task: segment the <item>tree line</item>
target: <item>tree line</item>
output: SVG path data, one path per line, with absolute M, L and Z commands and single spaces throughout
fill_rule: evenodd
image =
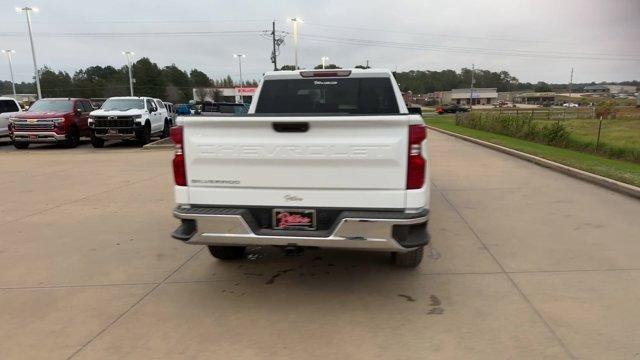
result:
M 175 103 L 184 103 L 193 98 L 192 88 L 225 87 L 239 86 L 239 84 L 229 75 L 220 79 L 212 79 L 205 73 L 197 69 L 193 69 L 188 72 L 179 68 L 174 64 L 162 67 L 145 57 L 132 64 L 132 71 L 134 79 L 134 91 L 136 95 L 156 97 Z M 92 66 L 78 70 L 72 75 L 64 71 L 57 71 L 45 66 L 40 70 L 40 83 L 43 97 L 71 97 L 94 98 L 106 98 L 114 96 L 125 96 L 130 95 L 128 71 L 127 66 L 116 68 L 112 66 Z M 36 93 L 35 83 L 16 83 L 16 93 Z M 0 94 L 12 94 L 11 81 L 1 81 L 0 86 Z M 243 85 L 257 85 L 257 80 L 245 81 Z
M 229 75 L 220 79 L 212 79 L 205 73 L 195 68 L 188 72 L 179 68 L 174 64 L 162 67 L 145 57 L 133 63 L 132 69 L 135 80 L 134 89 L 135 94 L 161 98 L 174 103 L 183 103 L 193 98 L 192 88 L 228 87 L 240 85 Z M 117 68 L 110 66 L 91 66 L 77 71 L 72 76 L 68 72 L 51 70 L 48 66 L 41 69 L 40 79 L 43 97 L 68 97 L 105 98 L 113 96 L 125 96 L 129 94 L 128 66 Z M 472 70 L 464 67 L 459 73 L 454 70 L 433 71 L 429 70 L 413 70 L 393 73 L 402 91 L 411 91 L 418 94 L 470 87 Z M 474 75 L 474 88 L 495 88 L 499 91 L 568 91 L 569 84 L 558 84 L 521 82 L 507 71 L 492 72 L 488 70 L 476 69 Z M 35 83 L 16 83 L 16 92 L 21 93 L 35 93 Z M 0 94 L 10 94 L 12 90 L 10 81 L 0 81 Z M 573 91 L 580 91 L 584 86 L 597 84 L 593 83 L 572 84 Z M 617 83 L 621 85 L 639 85 L 638 80 Z M 341 67 L 335 64 L 326 64 L 325 69 L 340 69 Z M 283 65 L 280 70 L 295 70 L 295 65 Z M 257 80 L 245 81 L 244 85 L 257 85 Z M 319 64 L 314 69 L 321 69 L 323 65 Z M 355 67 L 366 69 L 362 64 Z

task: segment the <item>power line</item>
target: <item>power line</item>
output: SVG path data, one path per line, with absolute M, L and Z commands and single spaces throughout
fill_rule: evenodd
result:
M 313 41 L 350 45 L 393 48 L 449 52 L 471 54 L 495 55 L 547 58 L 594 60 L 636 61 L 640 61 L 639 57 L 631 57 L 637 55 L 621 55 L 599 54 L 576 53 L 553 51 L 547 51 L 543 52 L 537 51 L 500 49 L 465 47 L 444 46 L 440 45 L 373 40 L 354 38 L 333 37 L 331 36 L 306 34 L 299 35 Z
M 171 32 L 96 32 L 74 33 L 70 32 L 66 33 L 36 33 L 35 35 L 39 37 L 56 38 L 82 38 L 86 37 L 97 38 L 128 38 L 137 37 L 141 38 L 148 37 L 162 37 L 185 36 L 211 36 L 222 35 L 226 36 L 243 35 L 258 35 L 262 34 L 262 31 L 254 30 L 235 30 L 231 31 L 193 31 Z M 24 33 L 20 32 L 1 32 L 0 36 L 8 37 L 17 36 L 24 36 Z

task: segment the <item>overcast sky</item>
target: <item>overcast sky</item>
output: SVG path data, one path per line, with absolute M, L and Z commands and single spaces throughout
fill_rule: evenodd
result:
M 174 63 L 184 69 L 199 68 L 215 78 L 230 74 L 237 79 L 237 62 L 231 54 L 244 53 L 243 71 L 246 79 L 259 78 L 263 72 L 272 69 L 270 61 L 271 41 L 261 36 L 260 31 L 269 29 L 274 18 L 278 30 L 291 32 L 291 24 L 286 22 L 287 17 L 302 17 L 299 57 L 301 67 L 310 68 L 319 63 L 322 56 L 343 67 L 351 67 L 369 60 L 371 65 L 401 71 L 413 69 L 427 70 L 460 69 L 474 63 L 476 67 L 495 71 L 506 70 L 523 81 L 569 82 L 570 68 L 575 67 L 574 82 L 640 80 L 640 0 L 521 0 L 473 0 L 441 1 L 420 0 L 262 1 L 236 0 L 232 1 L 180 0 L 151 1 L 145 0 L 35 0 L 30 4 L 41 10 L 32 16 L 38 64 L 70 72 L 92 65 L 122 66 L 126 62 L 121 50 L 133 50 L 137 57 L 147 56 L 162 66 Z M 17 81 L 29 81 L 33 73 L 24 15 L 16 13 L 14 7 L 23 3 L 4 0 L 0 4 L 0 48 L 15 49 L 14 68 Z M 278 64 L 293 64 L 293 39 L 287 34 Z M 0 63 L 0 79 L 10 79 L 6 60 Z M 138 37 L 123 37 L 117 34 L 107 37 L 103 33 L 134 33 Z M 154 33 L 164 33 L 153 36 L 137 34 Z M 87 37 L 95 33 L 104 35 Z

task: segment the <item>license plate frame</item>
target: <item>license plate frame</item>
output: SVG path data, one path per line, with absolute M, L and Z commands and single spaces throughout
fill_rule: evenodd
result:
M 275 230 L 300 230 L 313 231 L 317 229 L 316 210 L 314 209 L 298 209 L 276 208 L 272 212 L 272 228 Z
M 116 129 L 108 129 L 107 131 L 107 135 L 118 135 L 118 130 Z

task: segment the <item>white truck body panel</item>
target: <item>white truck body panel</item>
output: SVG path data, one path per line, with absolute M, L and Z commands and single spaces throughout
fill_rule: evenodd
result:
M 408 115 L 393 116 L 307 117 L 185 118 L 182 122 L 185 126 L 185 142 L 184 146 L 191 201 L 199 204 L 214 205 L 245 204 L 251 203 L 256 206 L 288 205 L 311 206 L 329 206 L 309 202 L 312 193 L 333 192 L 335 197 L 330 206 L 339 206 L 357 208 L 379 207 L 400 208 L 405 206 Z M 309 122 L 309 131 L 302 133 L 278 133 L 272 129 L 272 122 Z M 235 190 L 233 199 L 205 194 L 220 194 L 229 189 Z M 288 201 L 283 197 L 288 195 L 302 199 L 295 201 Z M 271 190 L 283 196 L 263 196 Z M 386 199 L 382 202 L 373 195 L 378 193 Z M 307 198 L 299 194 L 303 191 L 307 193 Z M 369 196 L 363 196 L 365 190 Z

